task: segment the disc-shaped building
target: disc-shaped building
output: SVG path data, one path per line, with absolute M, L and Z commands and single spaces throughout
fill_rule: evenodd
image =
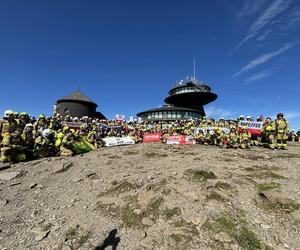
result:
M 55 112 L 58 114 L 62 115 L 64 117 L 68 115 L 72 117 L 76 117 L 80 118 L 84 116 L 87 116 L 93 118 L 106 119 L 104 115 L 100 112 L 97 112 L 96 109 L 99 106 L 94 102 L 87 96 L 80 91 L 77 91 L 61 99 L 59 99 L 56 103 L 56 108 Z
M 217 95 L 213 92 L 209 86 L 193 77 L 181 81 L 174 86 L 169 92 L 169 96 L 164 99 L 167 104 L 160 108 L 152 109 L 138 113 L 137 116 L 142 118 L 143 120 L 158 121 L 176 120 L 197 119 L 201 119 L 205 114 L 204 108 L 203 106 L 217 99 Z

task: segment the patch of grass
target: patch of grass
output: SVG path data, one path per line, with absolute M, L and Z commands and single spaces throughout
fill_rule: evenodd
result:
M 259 179 L 264 179 L 268 178 L 275 179 L 285 179 L 287 178 L 283 176 L 270 170 L 263 167 L 256 167 L 254 164 L 254 166 L 246 168 L 245 170 L 250 173 L 246 176 Z
M 77 233 L 77 228 L 75 227 L 69 227 L 64 233 L 64 235 L 66 239 L 70 239 L 75 237 Z
M 181 211 L 179 207 L 175 207 L 171 209 L 168 208 L 164 210 L 162 214 L 167 218 L 165 219 L 170 219 L 174 216 L 179 215 L 181 215 Z
M 148 152 L 142 155 L 146 156 L 144 157 L 150 158 L 154 158 L 167 157 L 168 155 L 169 154 L 164 154 L 153 152 Z
M 224 197 L 223 197 L 217 192 L 213 190 L 214 191 L 211 191 L 209 195 L 207 197 L 208 200 L 211 200 L 224 201 Z
M 123 223 L 123 226 L 130 228 L 137 228 L 141 226 L 141 222 L 144 215 L 143 213 L 139 214 L 134 213 L 132 208 L 128 205 L 126 205 L 120 209 L 120 217 Z
M 263 249 L 264 245 L 254 232 L 249 229 L 246 224 L 245 221 L 235 219 L 228 214 L 223 214 L 222 216 L 215 221 L 211 222 L 208 222 L 205 226 L 211 233 L 215 234 L 220 232 L 224 232 L 226 233 L 234 239 L 242 249 L 252 250 L 259 249 Z
M 79 247 L 83 246 L 87 241 L 88 240 L 90 236 L 90 232 L 87 232 L 83 234 L 79 237 L 78 243 Z
M 226 190 L 231 189 L 231 185 L 229 183 L 225 182 L 218 181 L 215 185 L 214 187 L 218 189 L 225 189 Z
M 158 198 L 153 198 L 150 202 L 147 208 L 146 213 L 149 214 L 151 214 L 156 220 L 159 217 L 160 213 L 160 207 L 164 201 L 164 199 L 160 197 Z
M 239 234 L 236 234 L 236 237 L 235 237 L 238 243 L 242 248 L 251 250 L 258 249 L 262 249 L 262 244 L 261 242 L 256 235 L 256 234 L 244 226 L 243 225 Z
M 126 150 L 128 151 L 124 151 L 123 154 L 126 155 L 134 155 L 139 154 L 139 152 L 137 151 Z
M 260 192 L 268 190 L 280 188 L 280 184 L 279 183 L 271 182 L 269 183 L 261 183 L 257 185 L 258 191 Z
M 127 180 L 123 180 L 119 182 L 117 181 L 112 181 L 111 183 L 113 186 L 106 191 L 99 194 L 98 196 L 109 195 L 117 195 L 121 193 L 128 192 L 132 190 L 134 190 L 139 188 L 143 185 L 142 184 L 136 183 L 132 183 Z
M 194 181 L 203 182 L 207 181 L 209 179 L 215 179 L 217 178 L 215 174 L 211 171 L 207 170 L 195 170 L 189 169 L 184 173 L 191 177 Z

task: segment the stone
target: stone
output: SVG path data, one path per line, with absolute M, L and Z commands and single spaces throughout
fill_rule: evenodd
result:
M 77 183 L 83 180 L 83 179 L 79 177 L 75 177 L 73 180 L 74 183 Z
M 275 205 L 278 205 L 284 208 L 287 208 L 292 210 L 300 206 L 291 198 L 282 193 L 272 190 L 268 190 L 270 191 L 264 191 L 260 192 L 260 196 L 264 199 L 271 203 Z
M 73 163 L 71 162 L 67 162 L 69 163 L 65 163 L 61 165 L 60 164 L 58 165 L 54 165 L 52 168 L 52 173 L 56 174 L 61 173 L 66 171 L 73 166 Z
M 18 171 L 12 171 L 10 172 L 6 172 L 0 173 L 0 179 L 3 180 L 11 180 L 20 176 L 22 173 Z
M 143 212 L 139 209 L 134 209 L 133 212 L 138 215 L 139 215 Z
M 21 184 L 21 182 L 14 182 L 10 183 L 10 186 L 15 186 Z
M 6 205 L 9 201 L 6 199 L 4 199 L 0 198 L 0 206 L 2 206 Z
M 138 239 L 141 240 L 147 237 L 147 233 L 143 230 L 139 230 L 137 233 Z
M 176 176 L 177 174 L 177 172 L 172 172 L 172 175 Z
M 141 222 L 143 222 L 141 223 L 145 226 L 153 226 L 154 224 L 154 222 L 148 217 L 143 217 Z
M 0 171 L 10 168 L 10 164 L 8 163 L 4 163 L 0 164 Z
M 232 242 L 232 238 L 226 233 L 225 232 L 221 232 L 217 234 L 212 237 L 215 241 L 218 241 L 224 243 L 228 243 Z
M 30 186 L 31 189 L 35 188 L 37 185 L 37 183 L 32 183 Z
M 31 230 L 36 236 L 35 240 L 38 241 L 40 241 L 46 238 L 50 232 L 50 230 L 45 231 L 41 228 L 39 227 L 35 227 L 37 228 L 34 228 Z
M 296 210 L 291 213 L 292 218 L 297 222 L 300 223 L 300 209 Z

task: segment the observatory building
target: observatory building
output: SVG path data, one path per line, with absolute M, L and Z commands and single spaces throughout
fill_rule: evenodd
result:
M 100 112 L 97 112 L 96 109 L 98 105 L 95 103 L 87 96 L 81 92 L 77 91 L 65 97 L 64 98 L 57 100 L 55 107 L 55 113 L 62 115 L 64 118 L 66 115 L 70 115 L 72 117 L 76 117 L 80 118 L 84 116 L 87 116 L 93 118 L 106 119 L 104 115 Z
M 200 119 L 205 116 L 205 112 L 203 106 L 217 99 L 217 95 L 213 93 L 210 87 L 204 83 L 199 81 L 195 77 L 191 77 L 181 81 L 174 86 L 169 92 L 169 96 L 164 99 L 166 104 L 162 107 L 149 110 L 138 113 L 137 116 L 147 121 L 160 121 L 177 120 L 196 119 Z

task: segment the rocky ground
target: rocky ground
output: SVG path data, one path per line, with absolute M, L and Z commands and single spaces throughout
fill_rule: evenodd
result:
M 6 164 L 0 165 L 0 249 L 183 249 L 300 249 L 300 144 L 291 144 L 288 151 L 273 151 L 259 148 L 248 150 L 220 149 L 215 147 L 168 145 L 157 143 L 152 143 L 110 148 L 102 148 L 86 154 L 70 158 L 55 157 L 7 166 Z

